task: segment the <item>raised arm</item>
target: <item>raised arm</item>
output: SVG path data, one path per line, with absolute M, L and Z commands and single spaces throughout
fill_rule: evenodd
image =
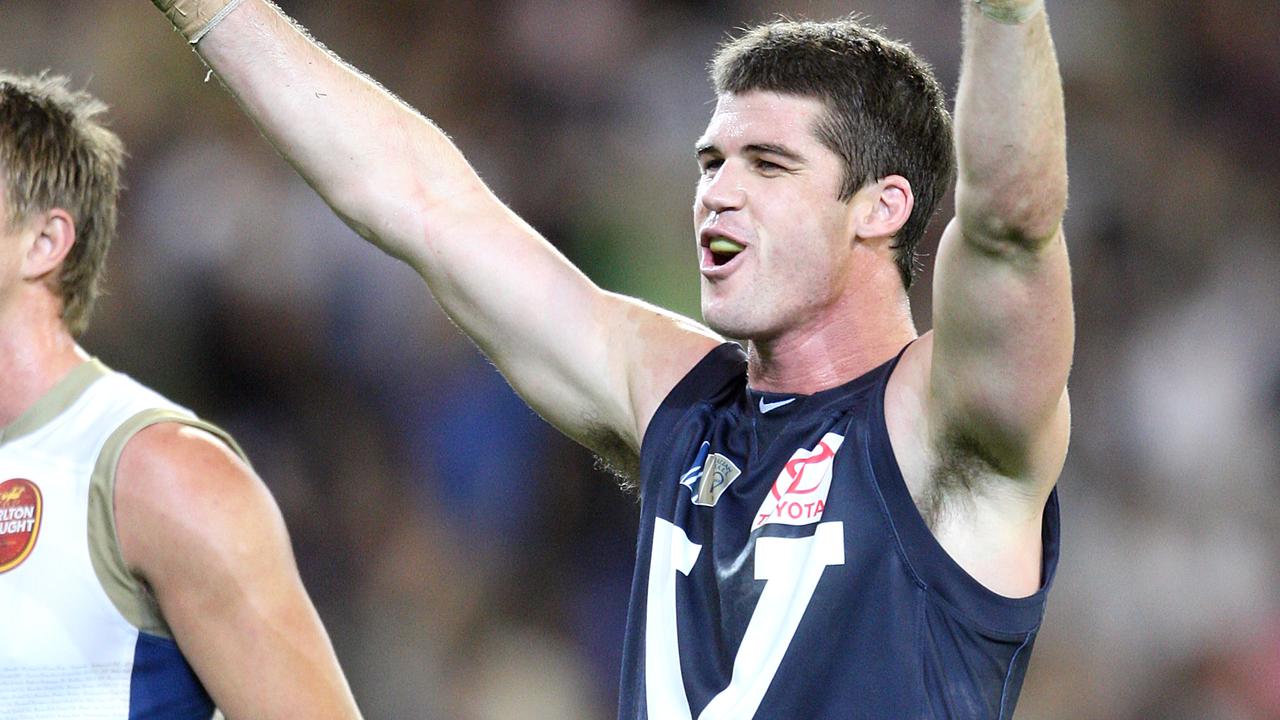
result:
M 263 0 L 154 0 L 187 36 L 274 146 L 358 233 L 414 267 L 424 277 L 441 306 L 495 364 L 532 407 L 567 434 L 624 466 L 633 461 L 649 417 L 669 389 L 717 340 L 699 326 L 633 300 L 602 291 L 491 193 L 454 145 L 435 125 L 312 41 L 273 6 Z
M 1016 481 L 1037 511 L 1061 470 L 1068 430 L 1067 380 L 1073 347 L 1073 317 L 1069 268 L 1061 221 L 1065 209 L 1067 185 L 1062 87 L 1042 0 L 965 0 L 964 53 L 955 119 L 958 159 L 957 216 L 944 233 L 936 265 L 929 418 L 940 457 L 977 461 L 978 472 Z

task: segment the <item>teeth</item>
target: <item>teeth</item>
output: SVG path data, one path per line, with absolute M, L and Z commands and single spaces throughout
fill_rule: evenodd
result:
M 725 238 L 716 238 L 709 243 L 709 248 L 712 252 L 720 254 L 737 254 L 745 249 L 742 245 Z

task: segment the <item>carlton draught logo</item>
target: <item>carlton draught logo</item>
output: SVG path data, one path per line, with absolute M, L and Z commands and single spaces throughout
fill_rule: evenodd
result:
M 13 569 L 25 560 L 35 545 L 39 531 L 42 513 L 42 498 L 38 487 L 28 479 L 10 479 L 0 484 L 0 573 Z
M 822 516 L 830 489 L 835 454 L 843 442 L 843 436 L 828 432 L 813 449 L 798 449 L 786 464 L 757 513 L 751 529 L 755 530 L 769 524 L 782 524 L 796 526 L 818 522 Z

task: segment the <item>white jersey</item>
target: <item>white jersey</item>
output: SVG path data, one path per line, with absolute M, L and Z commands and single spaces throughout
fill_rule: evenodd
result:
M 137 382 L 92 360 L 77 367 L 19 418 L 0 431 L 0 610 L 5 618 L 5 641 L 0 644 L 0 718 L 7 720 L 132 720 L 139 718 L 207 720 L 214 714 L 213 703 L 179 650 L 148 589 L 125 567 L 116 538 L 113 504 L 115 468 L 126 441 L 142 428 L 160 422 L 181 422 L 211 430 L 235 448 L 225 434 Z

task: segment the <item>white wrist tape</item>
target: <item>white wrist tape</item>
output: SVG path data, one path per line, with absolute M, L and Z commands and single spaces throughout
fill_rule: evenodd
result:
M 230 13 L 240 5 L 243 0 L 232 0 L 226 5 L 206 23 L 189 37 L 189 43 L 194 46 Z
M 988 18 L 999 23 L 1013 25 L 1021 24 L 1032 18 L 1044 10 L 1044 0 L 1034 0 L 1030 2 L 1015 0 L 973 0 L 974 4 L 981 13 Z
M 153 0 L 153 4 L 165 14 L 174 26 L 188 41 L 191 45 L 195 45 L 244 0 Z

